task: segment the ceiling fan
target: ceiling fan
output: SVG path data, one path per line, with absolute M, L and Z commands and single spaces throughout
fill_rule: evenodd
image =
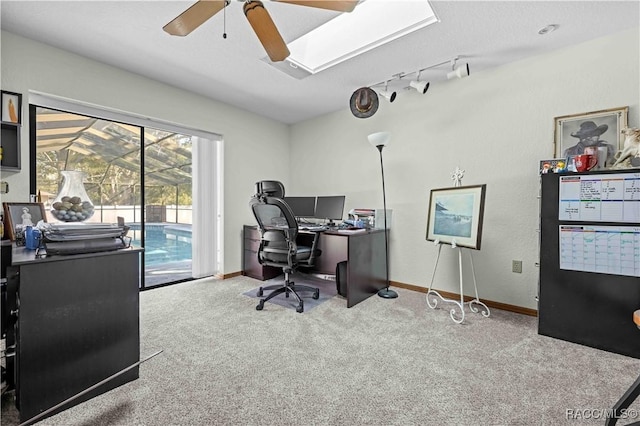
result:
M 275 24 L 261 1 L 257 0 L 246 0 L 243 7 L 244 13 L 257 36 L 272 62 L 282 61 L 288 57 L 290 53 Z M 185 11 L 163 27 L 164 31 L 172 35 L 181 36 L 186 36 L 221 10 L 230 4 L 230 0 L 199 0 Z M 359 0 L 274 0 L 280 2 L 319 8 L 341 12 L 349 12 L 353 11 Z

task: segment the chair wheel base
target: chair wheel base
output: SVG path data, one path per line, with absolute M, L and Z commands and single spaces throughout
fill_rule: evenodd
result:
M 299 286 L 297 289 L 292 281 L 286 281 L 285 286 L 273 286 L 259 287 L 256 292 L 258 297 L 260 298 L 255 310 L 260 311 L 264 309 L 265 303 L 273 298 L 284 294 L 285 298 L 289 299 L 289 298 L 294 297 L 296 302 L 298 303 L 296 307 L 296 312 L 300 313 L 304 312 L 304 302 L 295 290 L 312 292 L 311 297 L 316 300 L 318 300 L 320 295 L 320 289 L 307 286 Z M 262 297 L 265 291 L 272 291 L 266 297 Z

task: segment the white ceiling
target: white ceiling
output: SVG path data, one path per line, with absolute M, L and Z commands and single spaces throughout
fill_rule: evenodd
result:
M 432 6 L 440 22 L 312 76 L 299 80 L 284 73 L 262 60 L 266 55 L 242 12 L 242 4 L 235 0 L 226 9 L 226 40 L 222 37 L 224 15 L 220 12 L 186 37 L 170 36 L 162 30 L 163 26 L 191 5 L 194 1 L 22 1 L 1 0 L 1 29 L 57 47 L 289 124 L 346 108 L 354 89 L 384 81 L 399 73 L 410 73 L 458 56 L 470 65 L 471 75 L 506 63 L 638 26 L 640 21 L 640 1 L 431 1 Z M 291 41 L 335 16 L 335 12 L 264 0 L 265 5 L 286 42 Z M 451 66 L 447 64 L 422 73 L 422 78 L 437 84 L 456 84 L 444 76 Z M 538 30 L 549 24 L 559 25 L 557 30 L 544 36 L 538 35 Z M 399 100 L 401 95 L 421 96 L 417 92 L 399 92 Z

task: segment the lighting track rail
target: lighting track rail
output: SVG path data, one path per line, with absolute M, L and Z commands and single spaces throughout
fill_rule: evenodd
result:
M 397 93 L 389 88 L 389 84 L 396 80 L 400 81 L 406 77 L 414 75 L 417 77 L 409 81 L 405 89 L 409 90 L 413 89 L 422 94 L 426 94 L 430 86 L 430 81 L 421 80 L 421 72 L 447 64 L 451 64 L 451 70 L 447 74 L 447 79 L 462 78 L 469 76 L 469 67 L 468 63 L 463 63 L 457 66 L 457 62 L 460 58 L 458 55 L 448 60 L 427 66 L 416 71 L 398 73 L 393 75 L 392 78 L 369 86 L 371 88 L 381 88 L 375 91 L 389 102 L 393 102 L 396 98 Z

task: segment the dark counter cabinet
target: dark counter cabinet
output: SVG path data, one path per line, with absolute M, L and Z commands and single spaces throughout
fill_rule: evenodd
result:
M 7 339 L 8 345 L 15 344 L 15 362 L 14 375 L 17 405 L 22 423 L 32 418 L 103 380 L 138 362 L 140 357 L 139 305 L 140 249 L 128 249 L 99 253 L 35 259 L 35 252 L 20 248 L 13 248 L 12 266 L 8 267 L 8 304 L 17 307 L 13 332 Z M 138 367 L 136 367 L 60 408 L 51 415 L 138 378 Z

